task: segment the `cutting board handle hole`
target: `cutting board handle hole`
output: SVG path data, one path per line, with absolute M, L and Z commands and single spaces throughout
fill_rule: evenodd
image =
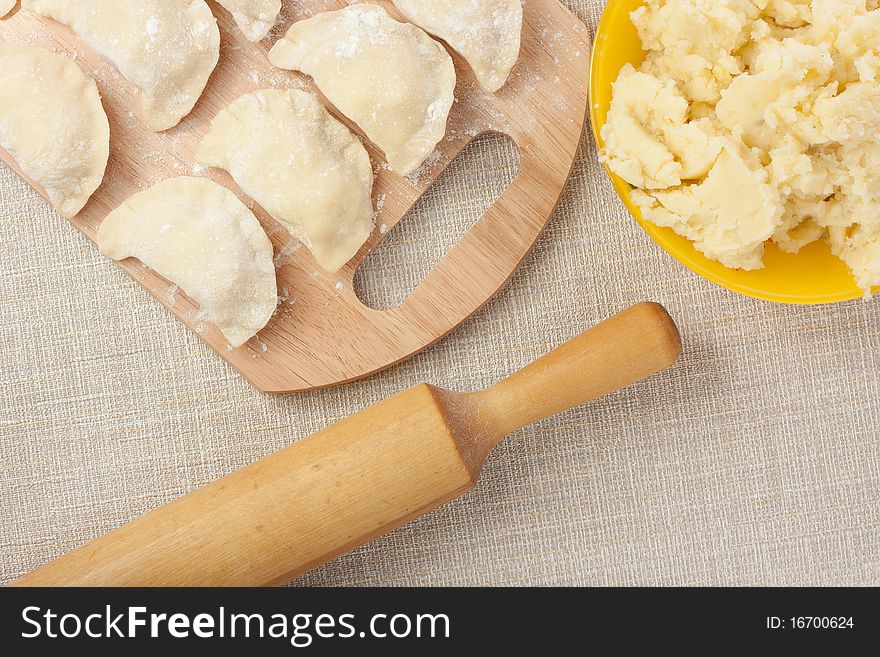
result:
M 376 310 L 388 310 L 401 304 L 435 268 L 446 253 L 464 237 L 471 228 L 509 187 L 518 175 L 520 167 L 520 149 L 507 135 L 490 133 L 478 138 L 465 147 L 448 167 L 377 247 L 370 252 L 356 272 L 354 286 L 356 294 L 365 305 Z

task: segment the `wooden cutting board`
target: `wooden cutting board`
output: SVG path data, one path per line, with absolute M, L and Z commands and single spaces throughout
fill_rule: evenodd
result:
M 326 275 L 303 248 L 264 211 L 245 198 L 270 235 L 275 248 L 281 304 L 268 326 L 245 346 L 232 351 L 217 329 L 199 319 L 197 306 L 165 280 L 133 259 L 120 264 L 127 272 L 261 391 L 280 393 L 302 391 L 344 383 L 372 374 L 414 355 L 442 338 L 488 302 L 503 286 L 530 251 L 553 212 L 571 171 L 586 121 L 590 40 L 587 28 L 556 0 L 526 0 L 522 55 L 507 85 L 495 95 L 482 92 L 464 61 L 454 55 L 459 80 L 447 135 L 418 177 L 406 179 L 382 167 L 384 156 L 325 99 L 328 108 L 364 139 L 377 172 L 373 201 L 380 210 L 375 232 L 359 254 L 337 275 Z M 198 174 L 208 176 L 242 195 L 240 189 L 225 172 L 199 168 L 193 156 L 214 115 L 240 95 L 267 87 L 316 89 L 308 77 L 271 67 L 266 55 L 294 21 L 348 4 L 342 0 L 285 0 L 283 13 L 271 37 L 259 44 L 249 43 L 238 31 L 229 13 L 212 2 L 222 39 L 220 62 L 194 112 L 173 129 L 157 134 L 149 131 L 140 117 L 138 92 L 107 62 L 90 51 L 64 26 L 18 8 L 0 24 L 0 42 L 37 45 L 76 56 L 78 64 L 97 81 L 111 126 L 110 160 L 103 184 L 73 223 L 92 241 L 103 218 L 131 195 L 169 177 Z M 468 143 L 487 133 L 507 134 L 520 148 L 520 174 L 506 191 L 402 304 L 390 310 L 374 310 L 364 305 L 355 294 L 353 282 L 356 269 Z M 0 158 L 21 175 L 11 158 L 0 148 Z M 399 18 L 390 1 L 377 2 Z M 428 217 L 410 216 L 407 221 L 432 220 Z

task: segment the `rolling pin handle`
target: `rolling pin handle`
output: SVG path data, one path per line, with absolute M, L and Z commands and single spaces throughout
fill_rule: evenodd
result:
M 472 394 L 469 399 L 477 428 L 492 427 L 491 434 L 483 434 L 492 446 L 513 431 L 633 384 L 674 364 L 681 354 L 682 346 L 677 327 L 664 307 L 656 303 L 641 303 L 626 310 L 571 340 L 522 370 L 484 391 Z

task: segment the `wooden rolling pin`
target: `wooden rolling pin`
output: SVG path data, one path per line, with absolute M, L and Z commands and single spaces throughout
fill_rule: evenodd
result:
M 34 571 L 16 582 L 20 586 L 82 585 L 172 586 L 177 585 L 243 586 L 280 584 L 426 513 L 472 488 L 490 451 L 507 433 L 621 388 L 673 365 L 681 351 L 680 337 L 672 320 L 660 304 L 639 304 L 584 333 L 513 376 L 484 391 L 459 394 L 423 384 L 376 405 L 146 515 Z

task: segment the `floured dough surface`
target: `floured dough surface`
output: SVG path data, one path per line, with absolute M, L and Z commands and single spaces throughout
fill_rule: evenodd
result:
M 217 2 L 231 13 L 238 26 L 247 39 L 256 42 L 265 38 L 271 30 L 277 19 L 281 9 L 281 0 L 217 0 Z
M 102 181 L 109 156 L 109 125 L 94 81 L 86 75 L 71 58 L 37 47 L 0 45 L 0 146 L 12 156 L 26 175 L 43 187 L 52 203 L 61 215 L 70 218 L 79 212 Z
M 205 178 L 180 177 L 163 181 L 133 196 L 107 216 L 97 232 L 97 242 L 102 253 L 116 260 L 134 257 L 179 287 L 199 305 L 206 320 L 215 324 L 233 347 L 240 347 L 267 324 L 277 305 L 277 289 L 272 245 L 253 213 L 228 189 Z
M 369 155 L 359 140 L 342 124 L 330 115 L 314 95 L 302 91 L 269 89 L 242 96 L 217 115 L 196 156 L 202 163 L 227 169 L 242 189 L 307 245 L 322 268 L 334 274 L 353 257 L 371 234 L 373 214 L 371 196 L 373 176 Z
M 340 111 L 357 124 L 384 153 L 390 166 L 401 175 L 409 175 L 422 165 L 445 134 L 448 115 L 453 103 L 456 78 L 453 62 L 446 50 L 418 27 L 396 21 L 382 8 L 374 5 L 356 4 L 341 10 L 323 13 L 295 23 L 270 52 L 270 62 L 281 68 L 301 71 L 312 76 L 321 91 Z
M 394 4 L 407 19 L 431 34 L 444 40 L 467 60 L 481 86 L 489 92 L 496 92 L 503 86 L 519 57 L 523 19 L 521 0 L 393 0 Z
M 12 10 L 15 6 L 17 0 L 0 0 L 0 18 L 2 18 Z
M 216 20 L 204 0 L 33 0 L 22 0 L 22 7 L 70 26 L 86 45 L 115 64 L 121 73 L 141 90 L 143 116 L 149 127 L 156 132 L 172 128 L 192 111 L 219 59 L 220 38 Z

